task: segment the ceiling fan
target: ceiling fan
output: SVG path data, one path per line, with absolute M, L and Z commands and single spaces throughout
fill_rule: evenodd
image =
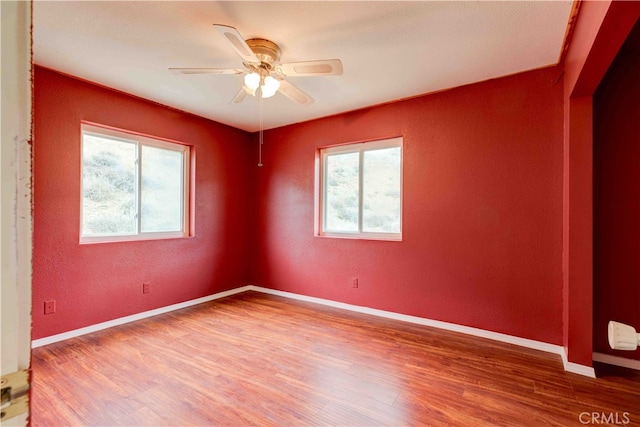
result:
M 225 37 L 242 60 L 245 70 L 237 68 L 169 68 L 171 72 L 181 74 L 244 74 L 244 84 L 236 96 L 232 99 L 231 103 L 240 103 L 248 94 L 262 98 L 272 97 L 278 91 L 292 100 L 302 105 L 309 105 L 315 102 L 313 98 L 288 81 L 286 77 L 342 75 L 343 69 L 340 59 L 315 60 L 311 61 L 286 63 L 282 64 L 279 62 L 281 53 L 279 46 L 270 40 L 259 38 L 244 39 L 234 27 L 224 25 L 214 24 L 214 28 Z

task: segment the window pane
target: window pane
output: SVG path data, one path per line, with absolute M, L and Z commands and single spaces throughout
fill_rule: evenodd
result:
M 330 231 L 353 232 L 358 232 L 359 165 L 359 152 L 342 154 L 328 155 L 326 159 L 325 204 L 325 230 Z
M 135 174 L 136 144 L 97 136 L 84 133 L 82 151 L 82 235 L 111 235 L 132 234 L 136 232 L 136 200 L 135 191 L 136 181 Z
M 389 148 L 369 151 L 364 151 L 363 170 L 363 232 L 381 232 L 400 233 L 400 183 L 401 151 L 400 147 Z
M 183 222 L 183 201 L 182 194 L 184 186 L 183 181 L 183 152 L 148 146 L 142 146 L 141 165 L 141 232 L 158 232 L 181 231 Z

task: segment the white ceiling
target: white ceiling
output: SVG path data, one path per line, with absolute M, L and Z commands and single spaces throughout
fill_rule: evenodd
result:
M 282 49 L 281 63 L 336 58 L 341 59 L 345 71 L 342 76 L 289 77 L 290 81 L 315 99 L 310 106 L 301 106 L 280 94 L 263 101 L 264 128 L 273 128 L 542 67 L 558 62 L 571 9 L 571 1 L 515 1 L 511 2 L 417 1 L 291 1 L 285 2 L 263 1 L 197 1 L 193 2 L 145 1 L 34 1 L 34 60 L 37 64 L 245 130 L 256 131 L 259 127 L 258 99 L 248 96 L 241 104 L 229 104 L 242 85 L 241 75 L 175 75 L 166 70 L 171 67 L 217 67 L 242 68 L 242 62 L 229 43 L 211 24 L 217 23 L 235 27 L 245 38 L 260 37 L 275 41 Z

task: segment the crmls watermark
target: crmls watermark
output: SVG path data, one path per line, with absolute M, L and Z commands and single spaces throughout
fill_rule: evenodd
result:
M 580 423 L 585 425 L 590 424 L 597 425 L 601 424 L 612 425 L 622 425 L 626 426 L 630 423 L 629 412 L 580 412 L 579 419 Z

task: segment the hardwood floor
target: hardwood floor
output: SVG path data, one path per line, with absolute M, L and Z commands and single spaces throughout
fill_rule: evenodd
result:
M 249 292 L 61 342 L 33 350 L 32 426 L 91 425 L 159 426 L 164 425 L 367 425 L 541 426 L 602 425 L 640 425 L 640 375 L 634 371 L 606 372 L 602 378 L 592 379 L 564 372 L 560 358 L 555 355 L 447 331 L 359 314 L 253 292 Z

